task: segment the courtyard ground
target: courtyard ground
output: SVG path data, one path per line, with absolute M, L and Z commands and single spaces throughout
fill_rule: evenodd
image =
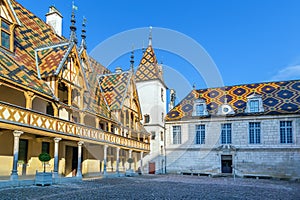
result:
M 49 200 L 68 199 L 138 199 L 145 199 L 149 200 L 154 199 L 227 199 L 280 199 L 284 200 L 291 199 L 300 200 L 300 183 L 296 182 L 275 180 L 248 179 L 236 178 L 219 178 L 201 177 L 177 175 L 142 175 L 144 176 L 131 177 L 96 179 L 86 179 L 81 182 L 70 183 L 58 185 L 47 186 L 43 187 L 39 186 L 34 186 L 7 188 L 0 188 L 0 199 L 26 199 L 35 200 L 45 199 Z

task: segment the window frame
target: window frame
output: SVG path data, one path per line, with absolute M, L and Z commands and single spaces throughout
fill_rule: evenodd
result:
M 293 144 L 293 121 L 291 120 L 283 120 L 285 121 L 280 121 L 279 124 L 279 130 L 280 144 Z
M 13 31 L 13 24 L 7 20 L 2 17 L 0 17 L 0 33 L 1 31 L 0 38 L 0 46 L 5 49 L 9 51 L 12 51 L 12 46 L 13 42 L 12 40 L 13 34 L 12 29 Z M 8 37 L 8 46 L 4 46 L 3 43 L 3 37 L 2 33 L 6 34 Z M 8 26 L 8 30 L 7 28 L 3 28 L 2 24 L 4 23 Z
M 193 114 L 191 115 L 196 116 L 207 116 L 208 114 L 207 107 L 206 103 L 204 99 L 196 99 L 193 106 Z M 204 110 L 200 111 L 198 109 L 200 105 L 203 109 Z
M 205 144 L 205 124 L 198 124 L 196 125 L 195 126 L 195 144 L 199 145 L 200 144 Z
M 249 122 L 248 126 L 248 130 L 249 144 L 261 144 L 261 123 L 259 122 Z
M 232 144 L 232 124 L 230 123 L 222 123 L 221 126 L 221 130 L 220 143 L 223 144 Z
M 172 127 L 172 134 L 173 132 L 172 137 L 172 144 L 181 144 L 182 140 L 181 135 L 181 126 L 179 125 L 175 125 L 173 126 Z
M 264 110 L 263 103 L 261 95 L 253 93 L 253 94 L 247 97 L 247 102 L 246 106 L 245 113 L 259 113 L 264 112 Z M 257 102 L 257 107 L 253 108 L 252 104 L 253 102 Z

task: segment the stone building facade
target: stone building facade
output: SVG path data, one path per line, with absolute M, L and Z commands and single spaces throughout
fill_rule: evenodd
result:
M 266 177 L 289 178 L 300 178 L 300 134 L 298 130 L 300 130 L 300 100 L 299 94 L 300 88 L 300 81 L 294 81 L 272 82 L 267 83 L 251 84 L 218 88 L 212 88 L 200 90 L 194 90 L 167 114 L 166 131 L 166 139 L 167 171 L 170 173 L 182 173 L 204 175 L 231 174 L 241 176 Z

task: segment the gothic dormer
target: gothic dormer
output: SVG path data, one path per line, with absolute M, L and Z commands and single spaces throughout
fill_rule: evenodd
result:
M 5 0 L 7 1 L 1 0 L 0 1 L 0 22 L 1 28 L 0 26 L 1 35 L 0 33 L 1 48 L 2 48 L 9 51 L 13 51 L 14 49 L 13 44 L 14 46 L 14 30 L 17 25 L 21 25 L 21 24 L 15 12 L 14 11 L 12 6 L 10 0 Z

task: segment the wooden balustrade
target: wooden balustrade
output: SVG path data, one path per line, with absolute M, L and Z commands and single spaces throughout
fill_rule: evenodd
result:
M 150 144 L 138 141 L 118 135 L 98 129 L 97 129 L 61 119 L 37 112 L 20 107 L 0 102 L 0 121 L 9 124 L 13 124 L 19 126 L 25 125 L 25 126 L 36 129 L 51 132 L 57 134 L 61 134 L 82 138 L 89 140 L 98 141 L 104 143 L 108 143 L 141 150 L 148 151 L 150 150 Z M 6 127 L 0 127 L 1 129 Z

